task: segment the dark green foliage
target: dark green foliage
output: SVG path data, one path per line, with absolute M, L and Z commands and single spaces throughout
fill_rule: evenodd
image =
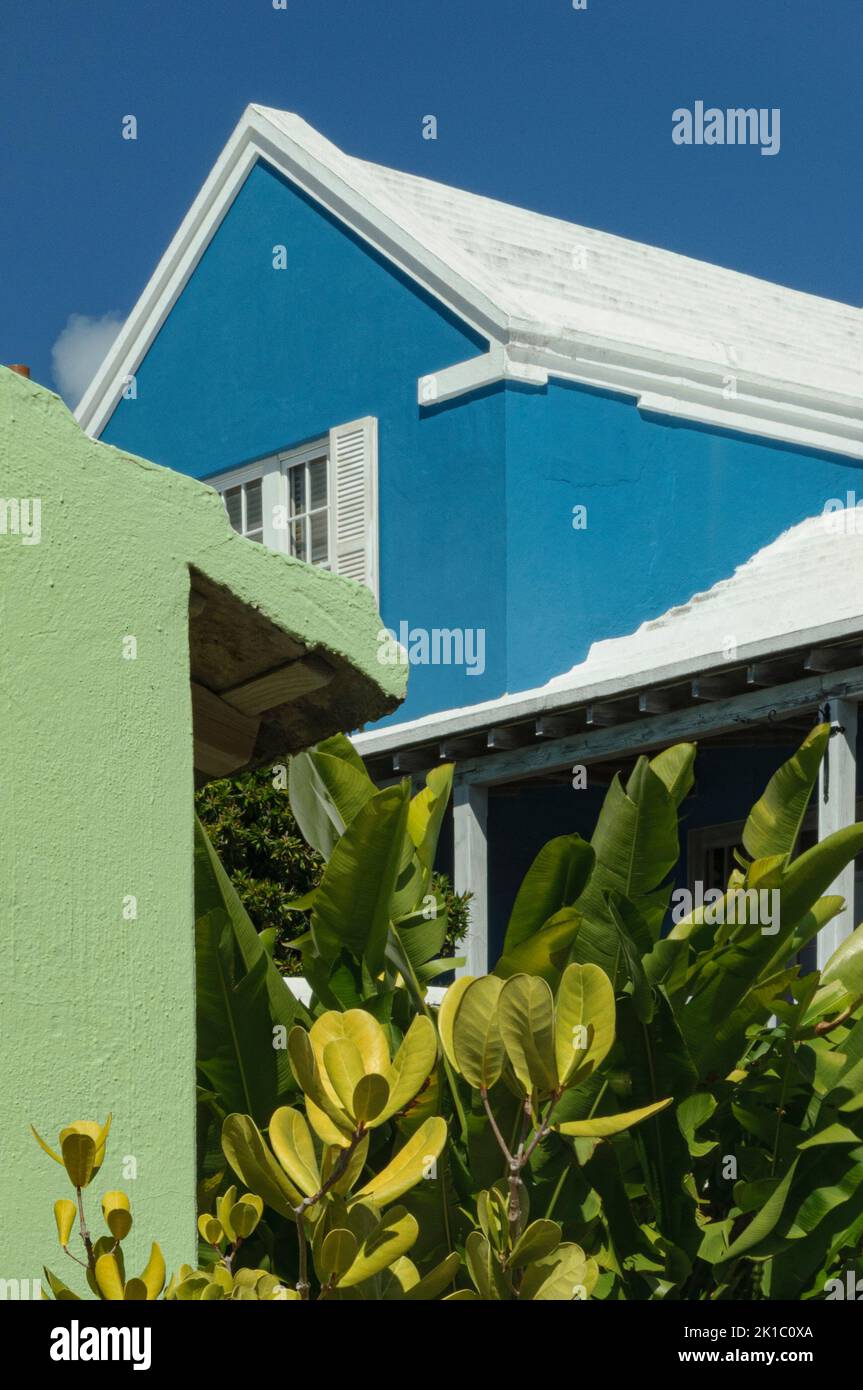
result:
M 196 811 L 249 916 L 259 931 L 276 929 L 274 958 L 283 975 L 302 975 L 302 963 L 299 954 L 289 948 L 289 943 L 309 930 L 309 913 L 290 910 L 290 902 L 318 886 L 324 865 L 323 858 L 304 841 L 292 813 L 287 790 L 279 787 L 277 777 L 270 768 L 210 783 L 196 794 Z M 434 874 L 432 889 L 444 899 L 448 914 L 448 934 L 440 955 L 450 957 L 467 932 L 470 894 L 456 895 L 446 875 Z

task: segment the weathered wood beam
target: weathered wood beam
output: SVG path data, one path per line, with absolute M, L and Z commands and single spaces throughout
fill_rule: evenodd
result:
M 539 738 L 558 738 L 572 733 L 578 728 L 580 721 L 579 715 L 575 712 L 561 715 L 544 715 L 535 720 L 535 735 Z
M 655 689 L 639 693 L 638 700 L 638 708 L 639 714 L 664 714 L 673 708 L 673 700 L 670 690 Z
M 335 674 L 333 668 L 321 659 L 312 655 L 287 664 L 263 675 L 251 679 L 221 693 L 224 700 L 247 715 L 254 715 L 293 701 L 328 684 Z
M 626 717 L 626 711 L 620 703 L 606 702 L 594 702 L 587 705 L 586 718 L 586 724 L 588 728 L 607 727 L 620 723 L 622 719 Z
M 739 675 L 728 673 L 699 676 L 691 682 L 691 691 L 693 699 L 698 700 L 709 701 L 725 699 L 734 694 L 740 688 L 740 680 Z
M 392 755 L 392 762 L 393 770 L 399 773 L 411 773 L 417 771 L 424 771 L 436 765 L 439 760 L 434 746 L 418 749 L 400 750 Z
M 806 671 L 825 673 L 840 669 L 847 664 L 849 660 L 859 657 L 860 653 L 858 648 L 812 648 L 807 655 L 803 665 Z
M 481 730 L 461 737 L 456 737 L 442 741 L 439 745 L 439 757 L 441 761 L 457 761 L 467 756 L 473 756 L 479 753 L 485 741 Z
M 488 731 L 486 738 L 486 746 L 491 750 L 496 751 L 517 748 L 525 745 L 530 739 L 530 728 L 523 726 L 499 726 Z
M 759 687 L 768 688 L 788 678 L 790 673 L 788 662 L 765 661 L 750 663 L 746 669 L 746 681 L 747 687 Z
M 863 698 L 863 667 L 859 666 L 829 675 L 813 675 L 770 690 L 751 690 L 724 700 L 688 706 L 664 714 L 525 747 L 464 761 L 458 769 L 462 778 L 477 785 L 509 782 L 579 762 L 590 762 L 647 751 L 676 742 L 740 730 L 743 725 L 777 720 L 796 712 L 815 708 L 827 698 Z
M 247 765 L 252 759 L 261 719 L 244 715 L 213 692 L 197 683 L 191 682 L 194 747 L 194 767 L 209 776 L 223 776 Z

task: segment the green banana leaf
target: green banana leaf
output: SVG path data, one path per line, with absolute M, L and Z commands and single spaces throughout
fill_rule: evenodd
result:
M 579 835 L 573 834 L 554 838 L 541 849 L 528 870 L 518 891 L 505 934 L 503 956 L 508 955 L 528 940 L 562 909 L 572 906 L 584 891 L 595 862 L 594 850 Z
M 358 812 L 334 847 L 319 885 L 311 917 L 311 932 L 317 954 L 323 961 L 334 961 L 343 948 L 366 964 L 373 976 L 383 970 L 394 897 L 403 857 L 409 806 L 409 786 L 405 783 L 376 793 Z
M 811 731 L 795 754 L 779 768 L 770 780 L 764 793 L 752 809 L 744 827 L 742 838 L 744 847 L 753 860 L 776 855 L 789 855 L 793 852 L 830 737 L 829 725 L 821 724 Z

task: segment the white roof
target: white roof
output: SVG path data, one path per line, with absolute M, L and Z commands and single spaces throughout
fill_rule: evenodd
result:
M 547 714 L 571 705 L 611 698 L 655 685 L 674 683 L 722 666 L 736 667 L 796 648 L 840 640 L 863 631 L 863 509 L 843 509 L 808 519 L 789 529 L 735 570 L 732 576 L 638 627 L 632 634 L 593 643 L 585 660 L 541 687 L 356 735 L 353 741 L 364 756 L 436 738 L 450 737 L 488 726 L 490 722 L 510 722 Z
M 765 356 L 782 361 L 791 379 L 809 383 L 813 367 L 854 371 L 857 389 L 863 388 L 863 309 L 810 295 L 661 249 L 517 207 L 347 155 L 294 114 L 259 106 L 259 112 L 288 136 L 302 140 L 359 191 L 473 281 L 524 332 L 548 341 L 585 331 L 729 362 L 735 348 L 740 366 L 763 371 Z
M 249 106 L 77 413 L 84 427 L 98 433 L 117 401 L 125 372 L 134 371 L 253 164 L 260 157 L 272 163 L 489 339 L 489 354 L 436 374 L 433 399 L 444 399 L 506 377 L 542 384 L 552 375 L 633 394 L 642 409 L 863 457 L 863 311 L 610 234 L 519 208 L 348 156 L 295 114 L 255 105 Z

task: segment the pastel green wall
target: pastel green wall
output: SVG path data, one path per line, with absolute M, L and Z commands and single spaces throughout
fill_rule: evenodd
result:
M 367 591 L 235 537 L 216 494 L 201 484 L 88 439 L 57 397 L 0 368 L 0 454 L 5 498 L 41 498 L 41 542 L 27 546 L 17 534 L 0 534 L 0 765 L 3 774 L 0 807 L 0 1212 L 0 1278 L 37 1278 L 46 1259 L 75 1286 L 74 1265 L 58 1252 L 52 1214 L 53 1199 L 72 1194 L 64 1172 L 38 1149 L 27 1128 L 31 1120 L 50 1143 L 64 1122 L 115 1115 L 106 1164 L 90 1190 L 93 1225 L 100 1227 L 98 1198 L 108 1188 L 123 1187 L 131 1195 L 136 1223 L 128 1245 L 132 1272 L 143 1264 L 152 1237 L 162 1242 L 169 1270 L 194 1257 L 195 1235 L 192 740 L 187 613 L 190 563 L 305 641 L 313 641 L 351 661 L 358 684 L 357 719 L 379 715 L 403 694 L 403 671 L 374 663 L 379 619 Z M 138 921 L 123 921 L 123 899 L 137 896 Z M 137 1160 L 137 1180 L 123 1178 L 122 1161 L 128 1154 Z M 137 638 L 137 660 L 123 659 L 123 638 Z

